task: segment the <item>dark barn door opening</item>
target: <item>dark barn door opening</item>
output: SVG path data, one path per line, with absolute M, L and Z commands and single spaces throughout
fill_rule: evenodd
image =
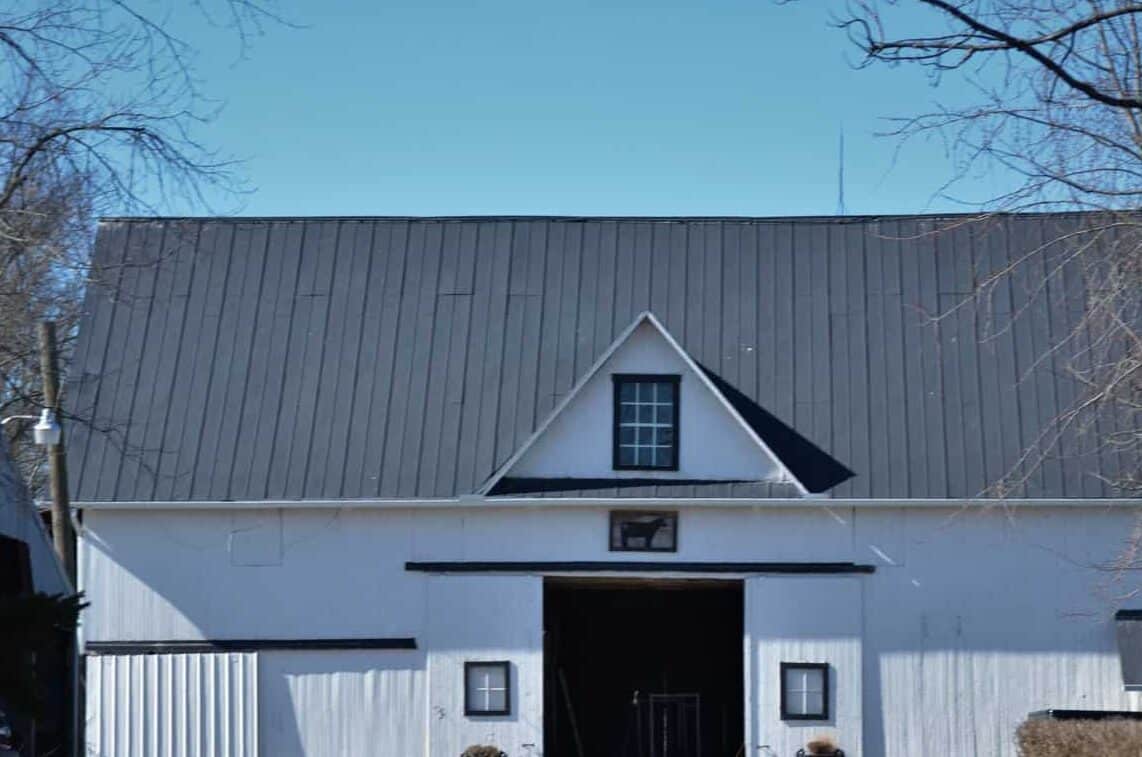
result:
M 545 585 L 545 756 L 550 757 L 736 757 L 743 742 L 743 589 L 741 581 L 622 581 L 603 579 L 548 579 Z

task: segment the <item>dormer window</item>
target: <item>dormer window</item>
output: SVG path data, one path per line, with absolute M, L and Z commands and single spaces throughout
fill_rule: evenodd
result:
M 678 470 L 679 415 L 678 410 L 680 377 L 676 375 L 614 374 L 614 422 L 613 467 L 617 470 Z

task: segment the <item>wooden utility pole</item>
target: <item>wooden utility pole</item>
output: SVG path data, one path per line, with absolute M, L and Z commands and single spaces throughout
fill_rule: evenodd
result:
M 52 412 L 60 429 L 58 443 L 48 447 L 51 503 L 51 516 L 53 545 L 73 589 L 78 590 L 76 564 L 76 543 L 71 517 L 67 478 L 65 439 L 60 403 L 58 350 L 55 323 L 46 319 L 39 324 L 40 356 L 44 407 Z M 75 631 L 67 633 L 63 648 L 63 659 L 68 675 L 64 691 L 66 704 L 61 724 L 61 742 L 68 754 L 79 754 L 79 737 L 81 725 L 78 715 L 78 696 L 80 687 Z
M 75 541 L 70 514 L 70 504 L 67 481 L 65 442 L 60 404 L 58 354 L 55 323 L 51 321 L 42 321 L 39 328 L 41 369 L 43 384 L 44 406 L 53 411 L 57 422 L 61 428 L 58 443 L 49 448 L 49 459 L 52 533 L 54 546 L 72 586 L 76 586 L 76 566 Z

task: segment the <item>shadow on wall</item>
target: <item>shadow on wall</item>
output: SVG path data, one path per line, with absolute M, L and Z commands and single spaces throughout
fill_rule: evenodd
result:
M 416 754 L 424 749 L 427 695 L 426 652 L 418 651 L 363 650 L 359 651 L 265 652 L 259 653 L 259 752 L 284 757 L 312 754 Z
M 824 492 L 855 476 L 853 471 L 780 420 L 703 364 L 698 363 L 699 367 L 748 424 L 811 493 Z

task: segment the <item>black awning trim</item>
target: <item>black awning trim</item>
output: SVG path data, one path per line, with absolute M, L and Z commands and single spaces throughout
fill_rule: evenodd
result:
M 1142 712 L 1128 711 L 1104 710 L 1053 709 L 1030 712 L 1028 718 L 1032 720 L 1098 720 L 1117 719 L 1142 720 Z
M 545 561 L 528 562 L 496 561 L 475 562 L 471 561 L 429 562 L 412 561 L 404 564 L 407 571 L 442 573 L 551 572 L 640 572 L 733 573 L 823 574 L 865 574 L 875 572 L 875 566 L 848 562 L 714 562 L 636 561 Z
M 222 639 L 200 640 L 161 640 L 93 641 L 85 643 L 85 650 L 88 654 L 103 655 L 169 654 L 190 653 L 247 652 L 274 650 L 412 650 L 417 649 L 416 639 L 409 637 L 396 638 L 334 638 L 312 639 Z

